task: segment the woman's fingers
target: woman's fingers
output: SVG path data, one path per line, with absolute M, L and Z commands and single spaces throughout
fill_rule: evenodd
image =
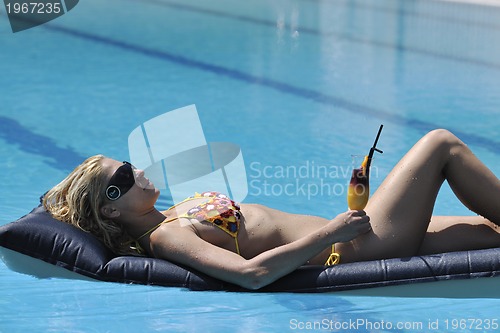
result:
M 348 224 L 349 223 L 353 223 L 357 222 L 358 223 L 369 222 L 370 218 L 369 217 L 364 210 L 350 210 L 344 213 L 344 223 Z
M 346 212 L 338 215 L 335 219 L 339 234 L 340 238 L 344 240 L 341 241 L 347 241 L 351 240 L 355 238 L 361 234 L 365 233 L 371 230 L 370 219 L 366 212 L 362 210 L 350 210 Z

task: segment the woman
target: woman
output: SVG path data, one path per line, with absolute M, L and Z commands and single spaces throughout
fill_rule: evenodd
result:
M 164 212 L 156 210 L 154 205 L 160 193 L 140 170 L 134 170 L 131 165 L 100 156 L 90 157 L 64 180 L 45 195 L 44 204 L 54 217 L 75 225 L 94 234 L 118 254 L 136 254 L 142 250 L 146 255 L 164 259 L 188 266 L 219 279 L 251 289 L 258 289 L 291 272 L 303 264 L 322 264 L 330 257 L 332 244 L 336 244 L 334 257 L 344 263 L 357 261 L 495 247 L 500 246 L 500 232 L 496 226 L 500 223 L 500 180 L 476 158 L 463 142 L 446 130 L 435 130 L 425 136 L 402 158 L 373 195 L 364 211 L 346 211 L 330 221 L 319 217 L 289 214 L 256 204 L 244 204 L 240 207 L 229 199 L 211 192 L 185 201 Z M 481 216 L 460 217 L 456 216 L 431 216 L 436 197 L 444 180 L 447 180 L 454 192 L 464 205 Z

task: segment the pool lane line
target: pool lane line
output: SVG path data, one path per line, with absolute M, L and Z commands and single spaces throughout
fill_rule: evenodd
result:
M 306 34 L 316 36 L 332 38 L 336 38 L 349 41 L 355 43 L 366 45 L 370 45 L 386 49 L 395 50 L 401 52 L 412 53 L 437 59 L 485 67 L 489 69 L 500 70 L 500 63 L 498 63 L 456 55 L 437 52 L 421 48 L 402 45 L 401 43 L 396 44 L 389 42 L 371 40 L 371 39 L 353 36 L 350 34 L 346 34 L 334 32 L 322 32 L 315 29 L 304 27 L 298 27 L 296 30 L 301 34 Z M 201 8 L 190 5 L 183 4 L 170 1 L 150 0 L 140 0 L 141 3 L 148 3 L 159 6 L 172 8 L 180 10 L 236 20 L 242 22 L 246 22 L 276 28 L 276 22 L 268 20 L 255 18 L 243 15 L 237 15 L 217 10 Z M 127 0 L 130 1 L 137 2 L 137 0 Z M 398 39 L 405 39 L 399 36 Z
M 4 140 L 9 144 L 16 146 L 22 151 L 47 158 L 44 162 L 53 168 L 69 172 L 86 159 L 86 157 L 80 155 L 73 149 L 69 147 L 64 148 L 57 145 L 52 138 L 36 133 L 22 124 L 18 120 L 0 115 L 0 139 Z
M 408 126 L 419 131 L 423 134 L 433 129 L 441 127 L 433 123 L 412 118 L 408 118 L 382 110 L 337 97 L 326 94 L 313 90 L 296 86 L 286 83 L 264 77 L 256 76 L 237 70 L 188 58 L 183 56 L 134 44 L 57 25 L 49 23 L 42 26 L 43 28 L 78 38 L 114 47 L 123 50 L 143 55 L 148 57 L 170 62 L 178 65 L 211 73 L 239 81 L 272 89 L 279 92 L 313 101 L 324 105 L 341 108 L 354 113 L 377 118 L 382 121 L 391 123 L 402 126 Z M 474 144 L 485 148 L 496 154 L 500 154 L 500 143 L 481 136 L 451 129 L 453 132 L 458 135 L 469 144 Z

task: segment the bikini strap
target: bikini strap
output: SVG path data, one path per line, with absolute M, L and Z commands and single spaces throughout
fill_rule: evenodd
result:
M 161 222 L 150 229 L 137 238 L 135 241 L 139 241 L 141 239 L 154 231 L 162 225 L 162 224 L 171 222 L 177 219 L 179 217 L 173 217 L 175 218 L 166 219 Z
M 179 217 L 175 217 L 173 218 L 164 220 L 152 228 L 147 231 L 135 240 L 136 242 L 154 231 L 163 224 L 171 222 L 178 218 Z M 186 202 L 197 198 L 200 197 L 200 194 L 196 192 L 194 196 L 189 197 L 178 203 L 168 208 L 167 211 L 169 211 Z
M 338 264 L 340 261 L 340 254 L 336 253 L 335 250 L 335 244 L 332 244 L 332 251 L 327 260 L 325 263 L 326 266 L 330 266 Z

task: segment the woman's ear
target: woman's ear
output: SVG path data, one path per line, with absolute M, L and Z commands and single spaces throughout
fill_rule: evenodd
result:
M 100 210 L 102 214 L 106 217 L 111 219 L 116 218 L 120 216 L 120 212 L 114 206 L 110 204 L 105 204 L 107 205 L 102 206 Z

